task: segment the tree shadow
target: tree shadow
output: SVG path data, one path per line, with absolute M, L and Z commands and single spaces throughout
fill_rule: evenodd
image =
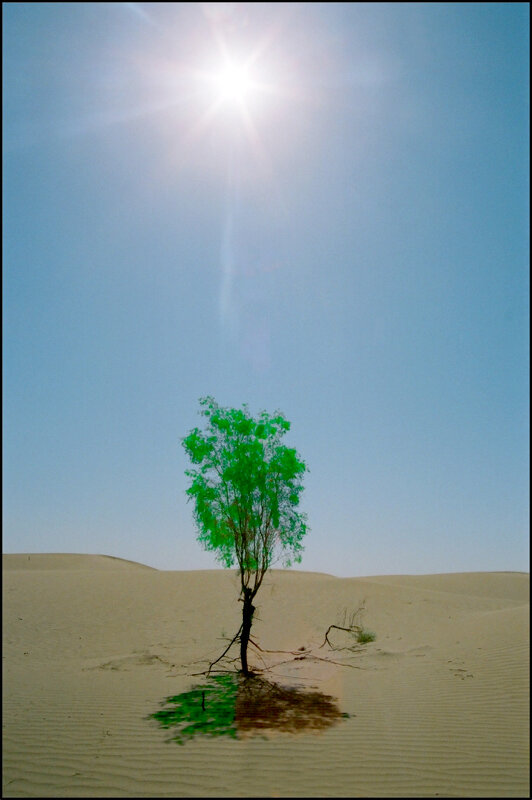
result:
M 178 728 L 169 740 L 182 744 L 197 735 L 219 736 L 224 735 L 236 738 L 276 731 L 295 733 L 310 731 L 321 731 L 350 715 L 340 712 L 333 698 L 318 691 L 307 691 L 299 688 L 283 687 L 258 676 L 243 677 L 240 673 L 213 677 L 206 684 L 196 686 L 190 691 L 168 698 L 161 704 L 167 707 L 147 717 L 155 719 L 166 729 Z
M 284 687 L 256 676 L 241 680 L 235 706 L 235 721 L 239 733 L 264 731 L 268 729 L 294 733 L 315 730 L 323 730 L 350 715 L 340 712 L 333 698 L 318 691 L 309 691 L 293 687 Z
M 195 686 L 191 691 L 167 698 L 162 704 L 170 706 L 152 714 L 147 717 L 156 719 L 164 729 L 179 728 L 169 741 L 173 740 L 180 744 L 199 734 L 214 736 L 226 735 L 236 738 L 235 708 L 238 683 L 234 675 L 214 676 L 209 683 Z

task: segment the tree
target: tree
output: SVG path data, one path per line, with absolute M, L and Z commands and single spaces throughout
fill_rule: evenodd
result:
M 264 411 L 255 419 L 249 413 L 247 404 L 242 409 L 222 408 L 209 396 L 200 399 L 201 413 L 208 420 L 206 433 L 195 428 L 181 441 L 194 467 L 184 472 L 192 481 L 186 495 L 195 502 L 194 516 L 198 531 L 198 539 L 205 549 L 216 552 L 218 560 L 226 567 L 238 566 L 241 582 L 241 598 L 243 602 L 242 627 L 233 641 L 239 637 L 242 674 L 248 677 L 251 673 L 247 661 L 247 650 L 254 611 L 253 600 L 259 589 L 266 571 L 282 557 L 285 567 L 301 560 L 301 541 L 307 530 L 306 515 L 297 510 L 303 487 L 301 481 L 307 467 L 294 449 L 281 444 L 281 438 L 290 430 L 290 424 L 280 412 L 271 415 Z

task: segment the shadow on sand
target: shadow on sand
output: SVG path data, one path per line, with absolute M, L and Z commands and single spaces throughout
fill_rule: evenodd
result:
M 245 677 L 237 674 L 214 677 L 204 684 L 195 686 L 192 690 L 166 699 L 162 705 L 167 707 L 147 717 L 155 719 L 166 729 L 177 728 L 170 738 L 180 744 L 197 735 L 242 737 L 274 730 L 291 733 L 324 730 L 349 715 L 340 712 L 332 697 L 319 692 L 284 687 L 257 676 Z

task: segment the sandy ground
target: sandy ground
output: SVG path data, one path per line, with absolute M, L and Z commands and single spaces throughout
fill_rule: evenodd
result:
M 350 715 L 323 731 L 234 738 L 197 736 L 178 746 L 150 715 L 160 709 L 165 697 L 188 691 L 203 678 L 191 677 L 224 650 L 223 633 L 231 637 L 241 624 L 236 573 L 227 570 L 166 572 L 102 555 L 3 555 L 3 797 L 420 797 L 529 796 L 529 575 L 524 573 L 482 573 L 340 579 L 323 574 L 273 570 L 256 597 L 255 639 L 263 649 L 288 649 L 310 654 L 294 662 L 288 655 L 268 654 L 271 680 L 315 688 L 336 698 L 339 710 Z M 376 633 L 377 639 L 354 651 L 319 648 L 328 627 L 363 605 L 363 625 Z M 337 647 L 351 644 L 349 634 L 333 629 L 330 638 Z M 258 652 L 249 656 L 260 667 Z

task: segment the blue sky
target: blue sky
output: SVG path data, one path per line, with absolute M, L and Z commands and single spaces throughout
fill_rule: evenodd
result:
M 205 569 L 218 565 L 196 542 L 180 438 L 200 422 L 198 398 L 211 393 L 221 405 L 283 411 L 293 425 L 285 443 L 295 446 L 310 468 L 301 504 L 311 528 L 300 568 L 343 576 L 529 569 L 529 481 L 529 6 L 524 3 L 401 4 L 307 3 L 6 3 L 3 9 L 3 551 L 104 553 L 167 569 Z M 215 83 L 224 55 L 249 64 L 253 82 L 241 105 L 219 97 Z

